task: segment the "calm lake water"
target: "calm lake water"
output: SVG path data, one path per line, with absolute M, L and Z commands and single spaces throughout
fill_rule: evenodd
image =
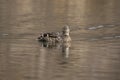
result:
M 0 80 L 120 80 L 120 0 L 0 0 Z M 40 32 L 53 32 L 60 31 L 64 25 L 69 25 L 71 30 L 70 34 L 72 39 L 72 43 L 57 44 L 53 44 L 41 43 L 36 40 Z

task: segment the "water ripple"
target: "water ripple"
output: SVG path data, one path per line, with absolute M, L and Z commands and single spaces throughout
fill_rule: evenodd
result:
M 89 30 L 94 30 L 103 28 L 107 28 L 119 26 L 120 25 L 114 24 L 104 24 L 106 25 L 101 25 L 93 26 L 86 28 Z

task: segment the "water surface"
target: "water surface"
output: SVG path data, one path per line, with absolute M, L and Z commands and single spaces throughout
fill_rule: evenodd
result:
M 26 1 L 14 0 L 10 1 L 6 0 L 0 0 L 0 80 L 120 80 L 120 14 L 120 1 L 118 0 L 24 0 Z M 71 30 L 70 34 L 72 39 L 72 43 L 56 44 L 39 43 L 36 39 L 40 32 L 47 32 L 60 31 L 64 25 L 69 25 Z

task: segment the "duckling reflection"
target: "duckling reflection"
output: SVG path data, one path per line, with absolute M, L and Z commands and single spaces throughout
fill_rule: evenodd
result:
M 69 52 L 71 45 L 71 43 L 69 42 L 64 42 L 62 45 L 62 51 L 63 57 L 68 58 L 69 56 Z
M 41 47 L 52 49 L 57 48 L 55 49 L 60 49 L 62 53 L 62 55 L 64 58 L 68 58 L 69 56 L 69 52 L 71 45 L 71 43 L 70 42 L 56 43 L 44 42 L 40 42 Z
M 41 47 L 43 47 L 51 49 L 56 48 L 60 48 L 61 46 L 61 44 L 60 43 L 56 43 L 52 42 L 53 43 L 49 42 L 40 42 Z

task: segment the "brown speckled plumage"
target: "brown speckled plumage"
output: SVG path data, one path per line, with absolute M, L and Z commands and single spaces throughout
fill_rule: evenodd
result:
M 70 30 L 68 26 L 65 26 L 63 29 L 62 33 L 58 32 L 42 33 L 41 33 L 39 37 L 38 38 L 39 41 L 42 42 L 67 42 L 71 41 L 71 38 L 69 34 L 70 32 Z

